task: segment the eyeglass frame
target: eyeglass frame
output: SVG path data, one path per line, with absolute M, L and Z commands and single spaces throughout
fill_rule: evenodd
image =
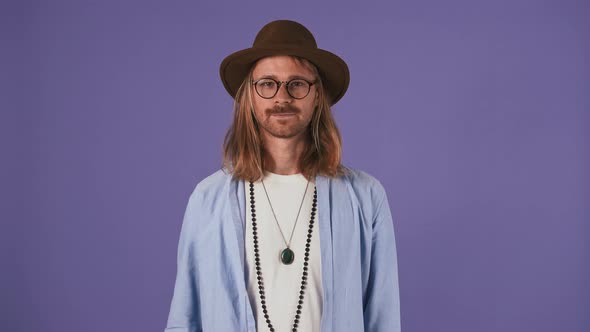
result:
M 259 96 L 264 99 L 271 99 L 275 97 L 283 84 L 285 84 L 286 90 L 288 95 L 294 99 L 299 100 L 306 98 L 311 90 L 311 86 L 317 83 L 317 79 L 311 82 L 306 79 L 302 78 L 294 78 L 290 80 L 286 81 L 279 81 L 269 77 L 264 77 L 257 80 L 251 80 L 252 85 L 254 85 L 254 89 Z M 289 83 L 296 80 L 305 81 L 309 85 L 307 93 L 303 97 L 297 98 L 292 95 L 291 94 L 288 88 Z M 275 93 L 270 97 L 264 97 L 258 92 L 256 84 L 262 80 L 269 80 L 274 81 L 277 86 Z

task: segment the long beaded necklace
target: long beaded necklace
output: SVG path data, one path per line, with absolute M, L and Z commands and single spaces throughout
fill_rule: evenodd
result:
M 261 268 L 258 244 L 257 229 L 254 194 L 254 184 L 249 181 L 250 195 L 250 202 L 252 218 L 252 228 L 255 258 L 255 265 L 258 283 L 259 293 L 264 316 L 265 319 L 270 331 L 274 332 L 275 330 L 271 323 L 267 308 Z M 309 259 L 309 255 L 315 215 L 317 208 L 317 188 L 314 188 L 314 193 L 310 221 L 306 244 L 304 259 L 302 278 L 299 294 L 299 298 L 292 331 L 296 332 L 299 322 L 304 297 L 305 289 L 307 282 Z

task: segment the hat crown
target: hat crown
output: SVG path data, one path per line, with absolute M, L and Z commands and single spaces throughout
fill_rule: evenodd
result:
M 297 22 L 288 20 L 276 20 L 265 25 L 258 33 L 253 44 L 253 48 L 269 48 L 276 47 L 277 45 L 300 48 L 318 48 L 314 37 L 310 31 L 301 24 Z

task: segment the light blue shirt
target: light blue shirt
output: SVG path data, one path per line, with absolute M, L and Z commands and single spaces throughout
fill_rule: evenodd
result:
M 335 178 L 316 176 L 319 234 L 320 238 L 323 294 L 321 332 L 400 332 L 400 310 L 396 244 L 391 214 L 385 189 L 378 180 L 365 172 L 348 168 L 349 174 Z M 248 273 L 245 269 L 245 206 L 244 181 L 233 179 L 231 175 L 219 170 L 203 180 L 197 185 L 188 201 L 180 233 L 177 257 L 177 271 L 172 301 L 165 332 L 256 332 L 256 325 L 247 292 Z

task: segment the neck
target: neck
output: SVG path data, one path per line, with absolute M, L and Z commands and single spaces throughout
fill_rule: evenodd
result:
M 302 136 L 291 138 L 264 137 L 265 163 L 265 170 L 274 173 L 284 175 L 288 175 L 300 173 L 299 164 L 300 159 L 305 149 L 306 143 Z

